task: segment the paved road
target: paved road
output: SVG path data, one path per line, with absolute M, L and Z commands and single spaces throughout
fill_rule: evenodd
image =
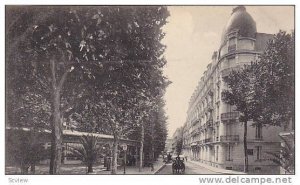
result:
M 199 165 L 188 162 L 185 162 L 185 166 L 186 166 L 184 175 L 185 174 L 217 174 L 217 172 L 214 172 L 210 170 L 200 166 Z M 164 175 L 168 174 L 172 174 L 172 166 L 171 164 L 167 164 L 158 174 L 164 174 Z

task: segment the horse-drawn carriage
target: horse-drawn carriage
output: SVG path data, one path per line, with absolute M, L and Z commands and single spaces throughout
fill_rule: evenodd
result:
M 172 165 L 172 170 L 173 174 L 175 174 L 184 173 L 185 171 L 185 169 L 184 158 L 181 159 L 181 157 L 176 157 L 175 161 L 174 159 Z

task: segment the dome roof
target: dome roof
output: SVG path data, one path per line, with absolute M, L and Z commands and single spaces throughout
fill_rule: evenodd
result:
M 221 40 L 221 45 L 225 41 L 227 34 L 235 30 L 239 30 L 238 31 L 239 36 L 246 37 L 255 38 L 256 33 L 257 31 L 255 22 L 249 13 L 247 12 L 245 7 L 243 6 L 237 6 L 237 7 L 233 9 L 231 16 L 224 29 L 223 32 Z

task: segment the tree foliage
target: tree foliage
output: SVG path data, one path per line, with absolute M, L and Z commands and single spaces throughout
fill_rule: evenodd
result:
M 37 130 L 33 130 L 25 131 L 21 129 L 10 129 L 6 137 L 6 163 L 10 164 L 14 164 L 21 169 L 21 174 L 28 174 L 29 167 L 31 167 L 31 172 L 35 174 L 35 165 L 41 161 L 49 158 L 50 151 L 44 148 L 44 143 L 45 137 L 42 133 Z
M 259 84 L 259 91 L 257 91 L 258 97 L 260 103 L 260 107 L 259 114 L 255 121 L 259 123 L 278 126 L 282 126 L 286 127 L 292 119 L 293 124 L 294 123 L 295 115 L 295 47 L 294 33 L 289 34 L 283 31 L 281 31 L 275 35 L 273 39 L 269 42 L 265 52 L 261 56 L 258 62 L 259 70 L 256 77 L 256 83 Z
M 138 130 L 145 120 L 149 120 L 158 98 L 161 99 L 163 90 L 169 82 L 163 75 L 162 69 L 167 61 L 162 57 L 165 47 L 160 41 L 165 36 L 161 28 L 165 24 L 168 13 L 166 7 L 156 6 L 147 7 L 107 6 L 80 7 L 74 6 L 26 6 L 24 7 L 7 7 L 6 35 L 7 39 L 6 45 L 7 77 L 7 123 L 22 127 L 32 127 L 51 128 L 53 135 L 52 145 L 53 149 L 51 161 L 57 161 L 50 168 L 50 173 L 56 173 L 55 169 L 59 168 L 62 137 L 62 123 L 72 125 L 75 129 L 90 132 L 97 132 L 114 135 L 116 149 L 113 154 L 117 154 L 118 139 L 129 136 L 134 130 Z M 13 115 L 18 112 L 18 116 Z

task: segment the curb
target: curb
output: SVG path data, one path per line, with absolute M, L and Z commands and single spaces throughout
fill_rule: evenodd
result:
M 160 172 L 166 165 L 165 163 L 161 166 L 153 173 L 154 175 Z
M 235 175 L 246 175 L 247 173 L 237 171 L 231 170 L 229 170 L 221 169 L 209 166 L 201 164 L 197 163 L 199 162 L 189 161 L 192 163 L 196 165 L 198 165 L 209 170 L 220 174 Z

